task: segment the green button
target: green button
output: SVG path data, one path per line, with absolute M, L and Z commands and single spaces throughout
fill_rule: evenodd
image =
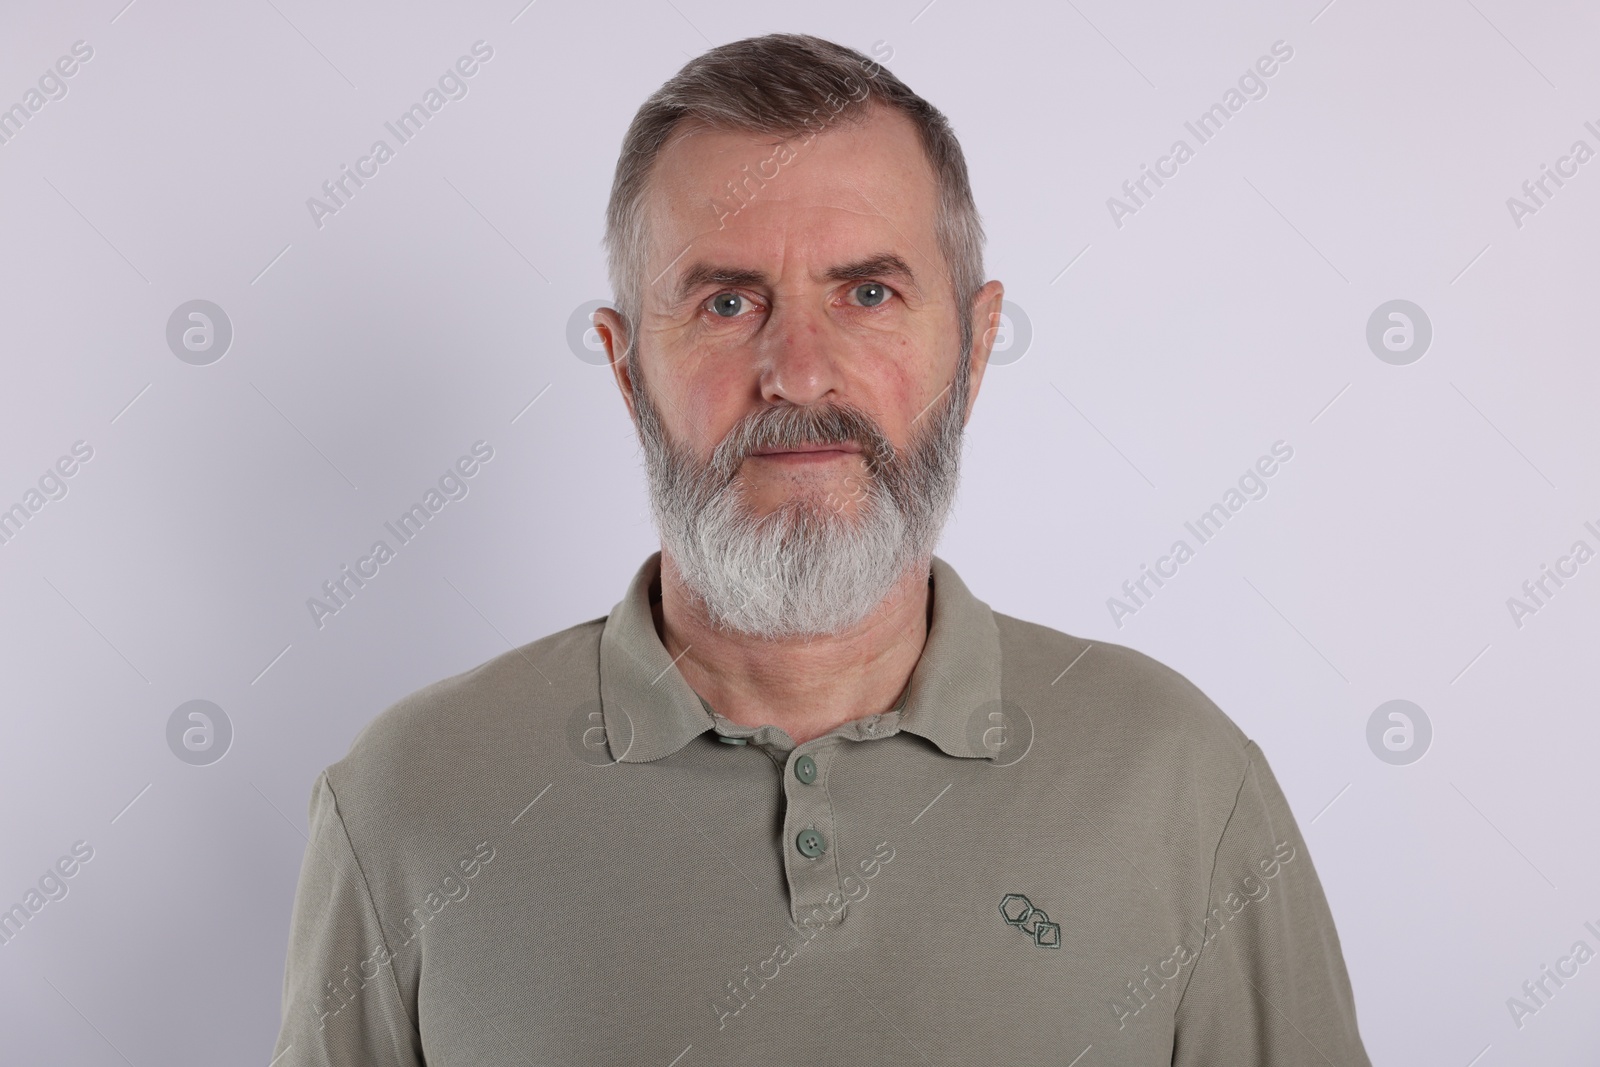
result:
M 823 854 L 826 847 L 822 835 L 814 829 L 807 829 L 800 832 L 796 840 L 799 851 L 804 855 L 810 858 L 815 858 Z
M 802 755 L 795 761 L 794 771 L 798 779 L 805 784 L 810 784 L 814 782 L 817 776 L 817 768 L 814 759 L 808 755 Z
M 733 745 L 745 745 L 748 743 L 746 738 L 718 734 L 718 740 L 723 743 Z

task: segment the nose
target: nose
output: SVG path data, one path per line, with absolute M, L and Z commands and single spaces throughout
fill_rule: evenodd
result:
M 843 385 L 841 341 L 828 317 L 826 309 L 791 300 L 782 304 L 773 311 L 757 343 L 762 398 L 769 403 L 780 400 L 801 406 L 810 405 L 839 392 Z

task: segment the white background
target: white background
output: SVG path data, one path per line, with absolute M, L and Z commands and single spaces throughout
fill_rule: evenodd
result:
M 78 440 L 94 453 L 0 550 L 1 907 L 10 907 L 79 839 L 95 855 L 0 953 L 0 1031 L 6 1064 L 265 1064 L 277 1030 L 285 944 L 312 780 L 374 715 L 406 692 L 610 609 L 654 541 L 638 449 L 610 373 L 568 346 L 567 320 L 586 301 L 609 297 L 598 239 L 617 150 L 634 109 L 684 62 L 713 44 L 774 30 L 809 31 L 871 53 L 949 116 L 962 140 L 989 235 L 987 269 L 1032 323 L 1032 344 L 988 373 L 971 425 L 958 506 L 939 551 L 996 610 L 1147 652 L 1189 676 L 1264 748 L 1293 805 L 1338 923 L 1368 1048 L 1376 1064 L 1589 1065 L 1600 1045 L 1600 960 L 1589 963 L 1519 1029 L 1505 1002 L 1600 923 L 1594 694 L 1600 562 L 1591 561 L 1518 627 L 1506 601 L 1600 522 L 1593 320 L 1600 160 L 1591 161 L 1518 227 L 1505 202 L 1600 122 L 1594 8 L 1501 0 L 1183 4 L 825 3 L 425 4 L 112 0 L 7 6 L 0 15 L 0 107 L 16 103 L 80 39 L 94 54 L 0 149 L 0 508 L 18 503 Z M 320 629 L 305 604 L 480 438 L 495 455 L 425 530 Z M 479 39 L 495 50 L 467 86 L 319 229 L 305 205 Z M 1115 624 L 1106 602 L 1281 439 L 1294 456 L 1136 615 Z M 1156 159 L 1277 40 L 1294 55 L 1136 214 L 1115 225 L 1106 201 Z M 224 759 L 192 767 L 167 746 L 168 717 L 189 699 L 215 701 L 235 731 Z M 224 308 L 235 335 L 223 359 L 196 367 L 168 349 L 168 316 L 197 297 Z M 1419 704 L 1434 727 L 1424 759 L 1390 766 L 1367 746 L 1368 717 L 1397 697 Z M 1393 366 L 1367 347 L 1368 316 L 1396 297 L 1424 308 L 1434 336 L 1421 360 Z

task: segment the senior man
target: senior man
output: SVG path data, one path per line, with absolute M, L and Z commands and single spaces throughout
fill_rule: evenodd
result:
M 535 641 L 412 694 L 380 714 L 313 786 L 308 847 L 292 918 L 278 1064 L 800 1064 L 1367 1065 L 1338 937 L 1306 845 L 1261 750 L 1182 675 L 1123 645 L 1093 643 L 991 610 L 933 550 L 955 494 L 962 435 L 990 355 L 1003 287 L 982 277 L 982 233 L 959 146 L 942 114 L 862 54 L 810 36 L 774 35 L 723 45 L 690 62 L 643 105 L 624 138 L 606 222 L 615 305 L 595 319 L 642 444 L 660 542 L 610 614 Z

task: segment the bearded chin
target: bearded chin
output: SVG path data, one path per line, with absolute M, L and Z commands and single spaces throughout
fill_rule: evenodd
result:
M 756 639 L 771 640 L 836 634 L 857 626 L 878 608 L 914 568 L 926 568 L 955 496 L 961 438 L 962 388 L 936 419 L 929 439 L 915 442 L 907 453 L 889 458 L 882 469 L 851 480 L 865 487 L 851 507 L 832 493 L 806 486 L 765 515 L 756 514 L 747 501 L 744 479 L 738 474 L 719 486 L 695 460 L 666 439 L 647 396 L 637 403 L 650 483 L 651 503 L 665 553 L 671 556 L 687 593 L 699 603 L 712 626 Z
M 917 559 L 919 547 L 908 535 L 908 523 L 876 480 L 867 496 L 857 501 L 853 516 L 810 494 L 788 500 L 765 516 L 754 515 L 745 503 L 739 478 L 690 520 L 680 543 L 669 546 L 686 587 L 701 601 L 712 624 L 762 640 L 839 633 L 860 623 L 882 603 Z

